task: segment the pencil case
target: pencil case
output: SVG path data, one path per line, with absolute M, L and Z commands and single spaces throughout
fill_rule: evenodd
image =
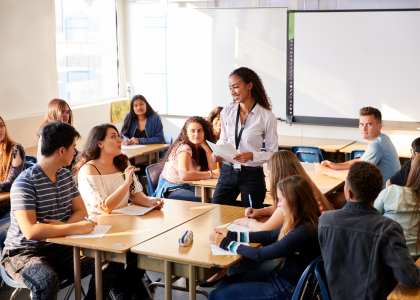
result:
M 186 230 L 188 231 L 184 231 L 182 235 L 179 239 L 179 245 L 184 247 L 188 247 L 191 243 L 193 239 L 193 232 L 190 230 Z

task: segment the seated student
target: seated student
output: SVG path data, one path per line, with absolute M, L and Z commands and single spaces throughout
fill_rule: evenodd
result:
M 381 132 L 382 127 L 381 120 L 382 120 L 381 113 L 378 109 L 371 107 L 365 107 L 360 109 L 359 131 L 363 139 L 367 141 L 368 145 L 362 157 L 342 163 L 333 163 L 326 160 L 315 165 L 315 170 L 319 173 L 332 177 L 345 180 L 348 172 L 338 170 L 348 170 L 353 163 L 360 161 L 366 161 L 378 166 L 384 177 L 383 188 L 385 188 L 386 181 L 399 170 L 401 167 L 396 149 L 387 135 Z M 333 202 L 336 208 L 341 208 L 345 201 L 343 193 L 335 193 L 330 197 L 328 198 L 330 202 Z
M 142 206 L 162 208 L 164 202 L 160 199 L 151 199 L 145 196 L 142 192 L 142 188 L 135 175 L 134 172 L 140 170 L 133 166 L 129 165 L 127 156 L 121 153 L 121 147 L 122 141 L 120 136 L 116 127 L 110 124 L 104 124 L 93 127 L 89 133 L 84 145 L 83 149 L 79 154 L 76 164 L 74 168 L 74 173 L 79 185 L 79 189 L 90 214 L 101 213 L 110 213 L 115 209 L 127 205 L 129 200 L 134 203 Z M 137 268 L 136 264 L 129 264 L 125 269 L 122 263 L 118 269 L 118 273 L 113 288 L 116 293 L 122 293 L 123 299 L 131 299 L 134 293 L 139 292 L 144 296 L 148 295 L 146 290 L 141 281 L 145 271 Z M 124 172 L 124 175 L 119 176 Z
M 9 192 L 13 183 L 19 174 L 25 169 L 26 165 L 26 161 L 24 148 L 20 145 L 13 141 L 10 137 L 7 130 L 6 123 L 0 115 L 0 192 Z M 6 213 L 10 212 L 10 201 L 0 201 L 0 220 Z
M 158 186 L 153 196 L 174 199 L 201 202 L 201 198 L 195 196 L 194 188 L 188 184 L 183 184 L 177 183 L 181 180 L 189 181 L 196 180 L 219 178 L 219 171 L 216 166 L 216 163 L 211 161 L 210 157 L 213 153 L 205 140 L 215 142 L 210 123 L 201 117 L 196 116 L 188 118 L 181 130 L 180 134 L 168 150 L 163 160 L 163 170 L 159 178 Z
M 55 121 L 59 121 L 73 125 L 73 119 L 72 112 L 68 104 L 65 100 L 59 99 L 54 99 L 49 102 L 43 123 L 42 123 L 37 132 L 39 133 L 44 126 L 49 123 Z M 75 154 L 73 159 L 70 165 L 64 168 L 71 170 L 75 163 L 78 151 L 75 148 Z M 38 155 L 40 150 L 40 142 L 38 139 Z
M 213 131 L 215 138 L 216 142 L 217 141 L 220 139 L 221 129 L 221 120 L 220 116 L 221 112 L 223 109 L 223 107 L 219 106 L 218 106 L 211 111 L 208 118 L 209 121 L 212 126 Z
M 412 143 L 411 146 L 412 148 L 410 149 L 411 153 L 411 157 L 409 161 L 408 161 L 402 166 L 400 170 L 395 173 L 386 183 L 387 187 L 393 184 L 401 186 L 405 186 L 408 178 L 412 163 L 416 155 L 420 153 L 420 138 L 416 138 Z
M 404 231 L 407 246 L 415 261 L 417 260 L 420 255 L 420 249 L 417 247 L 420 246 L 420 237 L 418 233 L 420 225 L 420 213 L 419 209 L 420 203 L 420 156 L 417 156 L 413 161 L 406 186 L 392 185 L 383 190 L 379 195 L 375 201 L 374 206 L 379 212 L 385 216 L 398 222 L 402 227 Z
M 66 278 L 73 278 L 73 247 L 49 243 L 40 241 L 49 238 L 78 234 L 87 234 L 93 231 L 96 223 L 86 221 L 87 211 L 71 173 L 63 167 L 69 165 L 75 152 L 76 140 L 81 136 L 70 124 L 55 121 L 43 126 L 41 133 L 41 154 L 36 165 L 22 172 L 13 184 L 11 191 L 11 226 L 7 234 L 3 256 L 1 263 L 11 277 L 28 288 L 32 291 L 32 300 L 57 299 L 57 294 L 59 290 L 59 282 Z M 82 277 L 92 274 L 86 299 L 95 299 L 95 272 L 94 260 L 90 259 L 82 263 L 81 267 Z M 103 295 L 105 299 L 113 282 L 118 263 L 106 263 L 103 267 Z
M 326 212 L 319 218 L 319 240 L 324 261 L 325 271 L 331 299 L 349 300 L 358 299 L 385 299 L 399 281 L 403 286 L 409 287 L 420 286 L 420 268 L 415 265 L 406 244 L 402 226 L 394 221 L 381 215 L 373 206 L 375 200 L 383 187 L 383 177 L 379 168 L 369 162 L 356 162 L 351 166 L 345 183 L 344 192 L 348 203 L 343 209 Z
M 277 185 L 277 192 L 280 204 L 285 217 L 285 222 L 283 226 L 272 231 L 256 232 L 250 232 L 245 234 L 218 229 L 209 236 L 210 243 L 256 261 L 263 261 L 278 258 L 282 258 L 279 264 L 271 271 L 260 271 L 250 272 L 228 276 L 219 283 L 217 289 L 210 293 L 209 300 L 234 299 L 290 299 L 299 280 L 306 267 L 316 258 L 320 255 L 317 230 L 318 219 L 321 214 L 318 202 L 314 195 L 311 184 L 301 176 L 292 176 L 285 179 Z M 267 246 L 259 248 L 238 244 L 237 242 L 261 243 Z

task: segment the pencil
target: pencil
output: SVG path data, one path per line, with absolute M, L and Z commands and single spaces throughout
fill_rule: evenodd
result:
M 115 177 L 116 178 L 117 178 L 125 174 L 125 172 Z
M 233 225 L 233 220 L 232 222 L 228 224 L 228 225 L 221 229 L 222 230 L 227 229 L 227 227 L 229 227 L 232 223 Z

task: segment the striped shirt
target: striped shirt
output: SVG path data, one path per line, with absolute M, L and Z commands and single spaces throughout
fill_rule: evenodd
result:
M 71 215 L 72 202 L 74 198 L 80 195 L 76 184 L 70 172 L 66 169 L 62 168 L 57 171 L 55 183 L 51 181 L 38 164 L 22 172 L 13 184 L 10 192 L 11 206 L 11 224 L 5 243 L 6 250 L 28 247 L 38 247 L 48 244 L 37 240 L 27 240 L 20 229 L 14 214 L 14 210 L 35 210 L 37 222 L 41 223 L 46 219 L 52 219 L 66 222 Z

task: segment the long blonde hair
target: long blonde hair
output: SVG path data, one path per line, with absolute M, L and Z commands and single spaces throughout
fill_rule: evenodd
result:
M 65 109 L 66 105 L 70 108 L 68 104 L 65 100 L 59 99 L 55 99 L 51 100 L 48 105 L 44 120 L 40 127 L 39 126 L 38 131 L 44 126 L 47 124 L 56 120 L 61 121 L 62 119 L 61 115 L 63 110 Z M 69 124 L 72 125 L 72 114 L 70 114 L 69 117 Z
M 17 143 L 9 136 L 7 128 L 4 120 L 0 115 L 0 118 L 4 125 L 5 129 L 5 134 L 4 138 L 0 143 L 0 149 L 2 156 L 1 154 L 0 161 L 0 182 L 6 181 L 9 171 L 12 159 L 12 153 L 13 148 Z
M 290 151 L 286 150 L 280 150 L 272 155 L 269 160 L 267 166 L 270 171 L 270 192 L 271 197 L 273 200 L 273 205 L 277 207 L 278 200 L 277 193 L 275 188 L 279 182 L 285 178 L 290 176 L 299 175 L 306 179 L 306 180 L 312 187 L 313 192 L 315 197 L 321 204 L 324 210 L 325 211 L 334 210 L 334 208 L 324 195 L 318 188 L 306 172 L 298 159 L 295 154 Z
M 282 194 L 290 210 L 290 214 L 286 216 L 285 222 L 280 232 L 278 240 L 281 239 L 300 224 L 303 219 L 309 219 L 312 227 L 317 233 L 318 229 L 318 220 L 321 214 L 317 199 L 316 199 L 311 185 L 303 176 L 295 175 L 296 176 L 291 176 L 284 179 L 278 183 L 277 188 Z

